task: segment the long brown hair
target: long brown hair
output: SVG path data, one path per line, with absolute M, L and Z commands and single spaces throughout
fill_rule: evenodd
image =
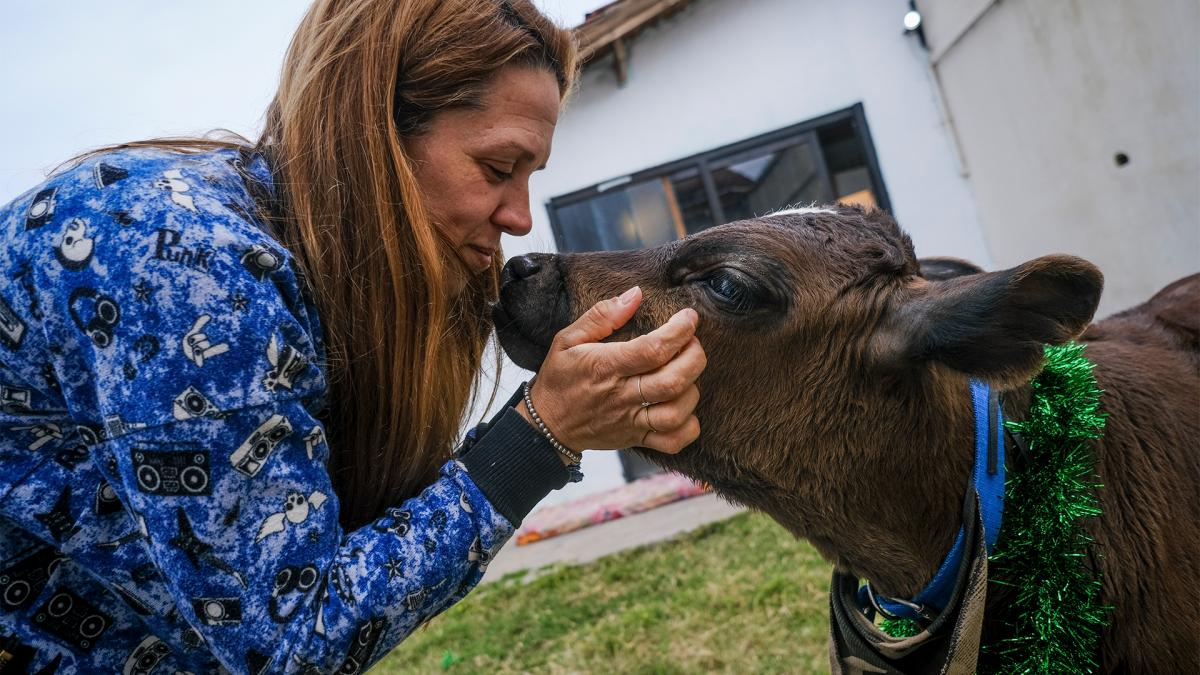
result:
M 330 386 L 326 419 L 332 452 L 331 471 L 344 525 L 360 525 L 431 483 L 439 466 L 449 457 L 478 381 L 491 328 L 486 307 L 495 299 L 501 255 L 483 278 L 473 275 L 460 293 L 462 269 L 429 218 L 405 144 L 426 130 L 433 115 L 450 108 L 479 105 L 485 88 L 498 70 L 511 63 L 545 68 L 556 75 L 562 99 L 570 92 L 576 69 L 573 36 L 546 18 L 527 0 L 317 0 L 302 20 L 286 56 L 279 90 L 270 106 L 258 150 L 269 157 L 283 208 L 277 234 L 308 278 L 323 323 Z
M 316 0 L 303 18 L 285 57 L 279 89 L 267 111 L 265 128 L 254 149 L 269 160 L 278 193 L 272 206 L 258 211 L 297 262 L 321 317 L 327 355 L 328 409 L 322 414 L 332 450 L 330 472 L 341 505 L 340 520 L 346 528 L 361 525 L 430 484 L 450 453 L 479 384 L 483 355 L 492 331 L 487 309 L 496 297 L 502 254 L 485 275 L 467 273 L 429 217 L 405 145 L 426 131 L 434 115 L 450 108 L 480 106 L 485 89 L 500 69 L 511 64 L 545 69 L 556 75 L 561 101 L 570 93 L 577 73 L 576 45 L 570 32 L 556 25 L 525 0 Z M 63 166 L 106 151 L 134 147 L 160 147 L 185 152 L 247 147 L 248 140 L 226 131 L 217 137 L 152 139 L 105 147 L 81 155 Z

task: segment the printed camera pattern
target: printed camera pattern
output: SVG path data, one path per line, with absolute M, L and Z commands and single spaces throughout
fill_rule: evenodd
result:
M 455 461 L 444 465 L 436 482 L 371 525 L 346 533 L 338 528 L 338 505 L 325 467 L 329 451 L 318 413 L 325 393 L 319 323 L 287 253 L 252 214 L 273 197 L 269 171 L 263 158 L 228 149 L 192 155 L 138 148 L 87 158 L 0 209 L 0 586 L 0 640 L 15 640 L 31 654 L 29 672 L 324 672 L 361 672 L 420 624 L 463 596 L 480 579 L 488 561 L 513 531 Z

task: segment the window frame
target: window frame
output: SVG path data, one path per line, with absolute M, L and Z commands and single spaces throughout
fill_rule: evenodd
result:
M 821 174 L 820 179 L 826 181 L 829 193 L 833 195 L 832 180 L 818 135 L 819 128 L 849 120 L 862 143 L 868 171 L 878 207 L 886 211 L 891 212 L 891 203 L 882 175 L 863 104 L 859 102 L 847 108 L 829 113 L 789 126 L 682 158 L 600 182 L 550 199 L 545 204 L 558 250 L 563 250 L 564 234 L 558 215 L 558 209 L 595 197 L 613 188 L 669 176 L 682 170 L 694 168 L 699 172 L 715 224 L 727 222 L 709 166 L 740 154 L 785 147 L 795 142 L 811 142 L 815 144 Z

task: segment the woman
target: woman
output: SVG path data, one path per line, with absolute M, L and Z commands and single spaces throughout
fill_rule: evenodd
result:
M 531 390 L 517 392 L 492 421 L 473 430 L 457 452 L 452 446 L 479 375 L 501 260 L 499 236 L 530 231 L 527 180 L 547 159 L 560 103 L 572 86 L 576 59 L 570 37 L 527 3 L 486 0 L 320 0 L 310 9 L 293 40 L 263 135 L 255 145 L 205 140 L 136 143 L 88 155 L 0 210 L 0 628 L 0 663 L 19 671 L 256 672 L 364 670 L 420 624 L 464 596 L 534 503 L 577 473 L 578 450 L 636 445 L 676 453 L 697 437 L 695 381 L 705 364 L 691 309 L 678 314 L 655 332 L 627 343 L 597 344 L 636 312 L 640 290 L 601 303 L 560 334 Z

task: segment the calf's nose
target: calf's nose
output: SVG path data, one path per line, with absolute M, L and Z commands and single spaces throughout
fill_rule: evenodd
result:
M 540 264 L 530 256 L 526 255 L 511 258 L 504 267 L 503 280 L 522 280 L 530 277 L 537 273 L 540 269 Z

